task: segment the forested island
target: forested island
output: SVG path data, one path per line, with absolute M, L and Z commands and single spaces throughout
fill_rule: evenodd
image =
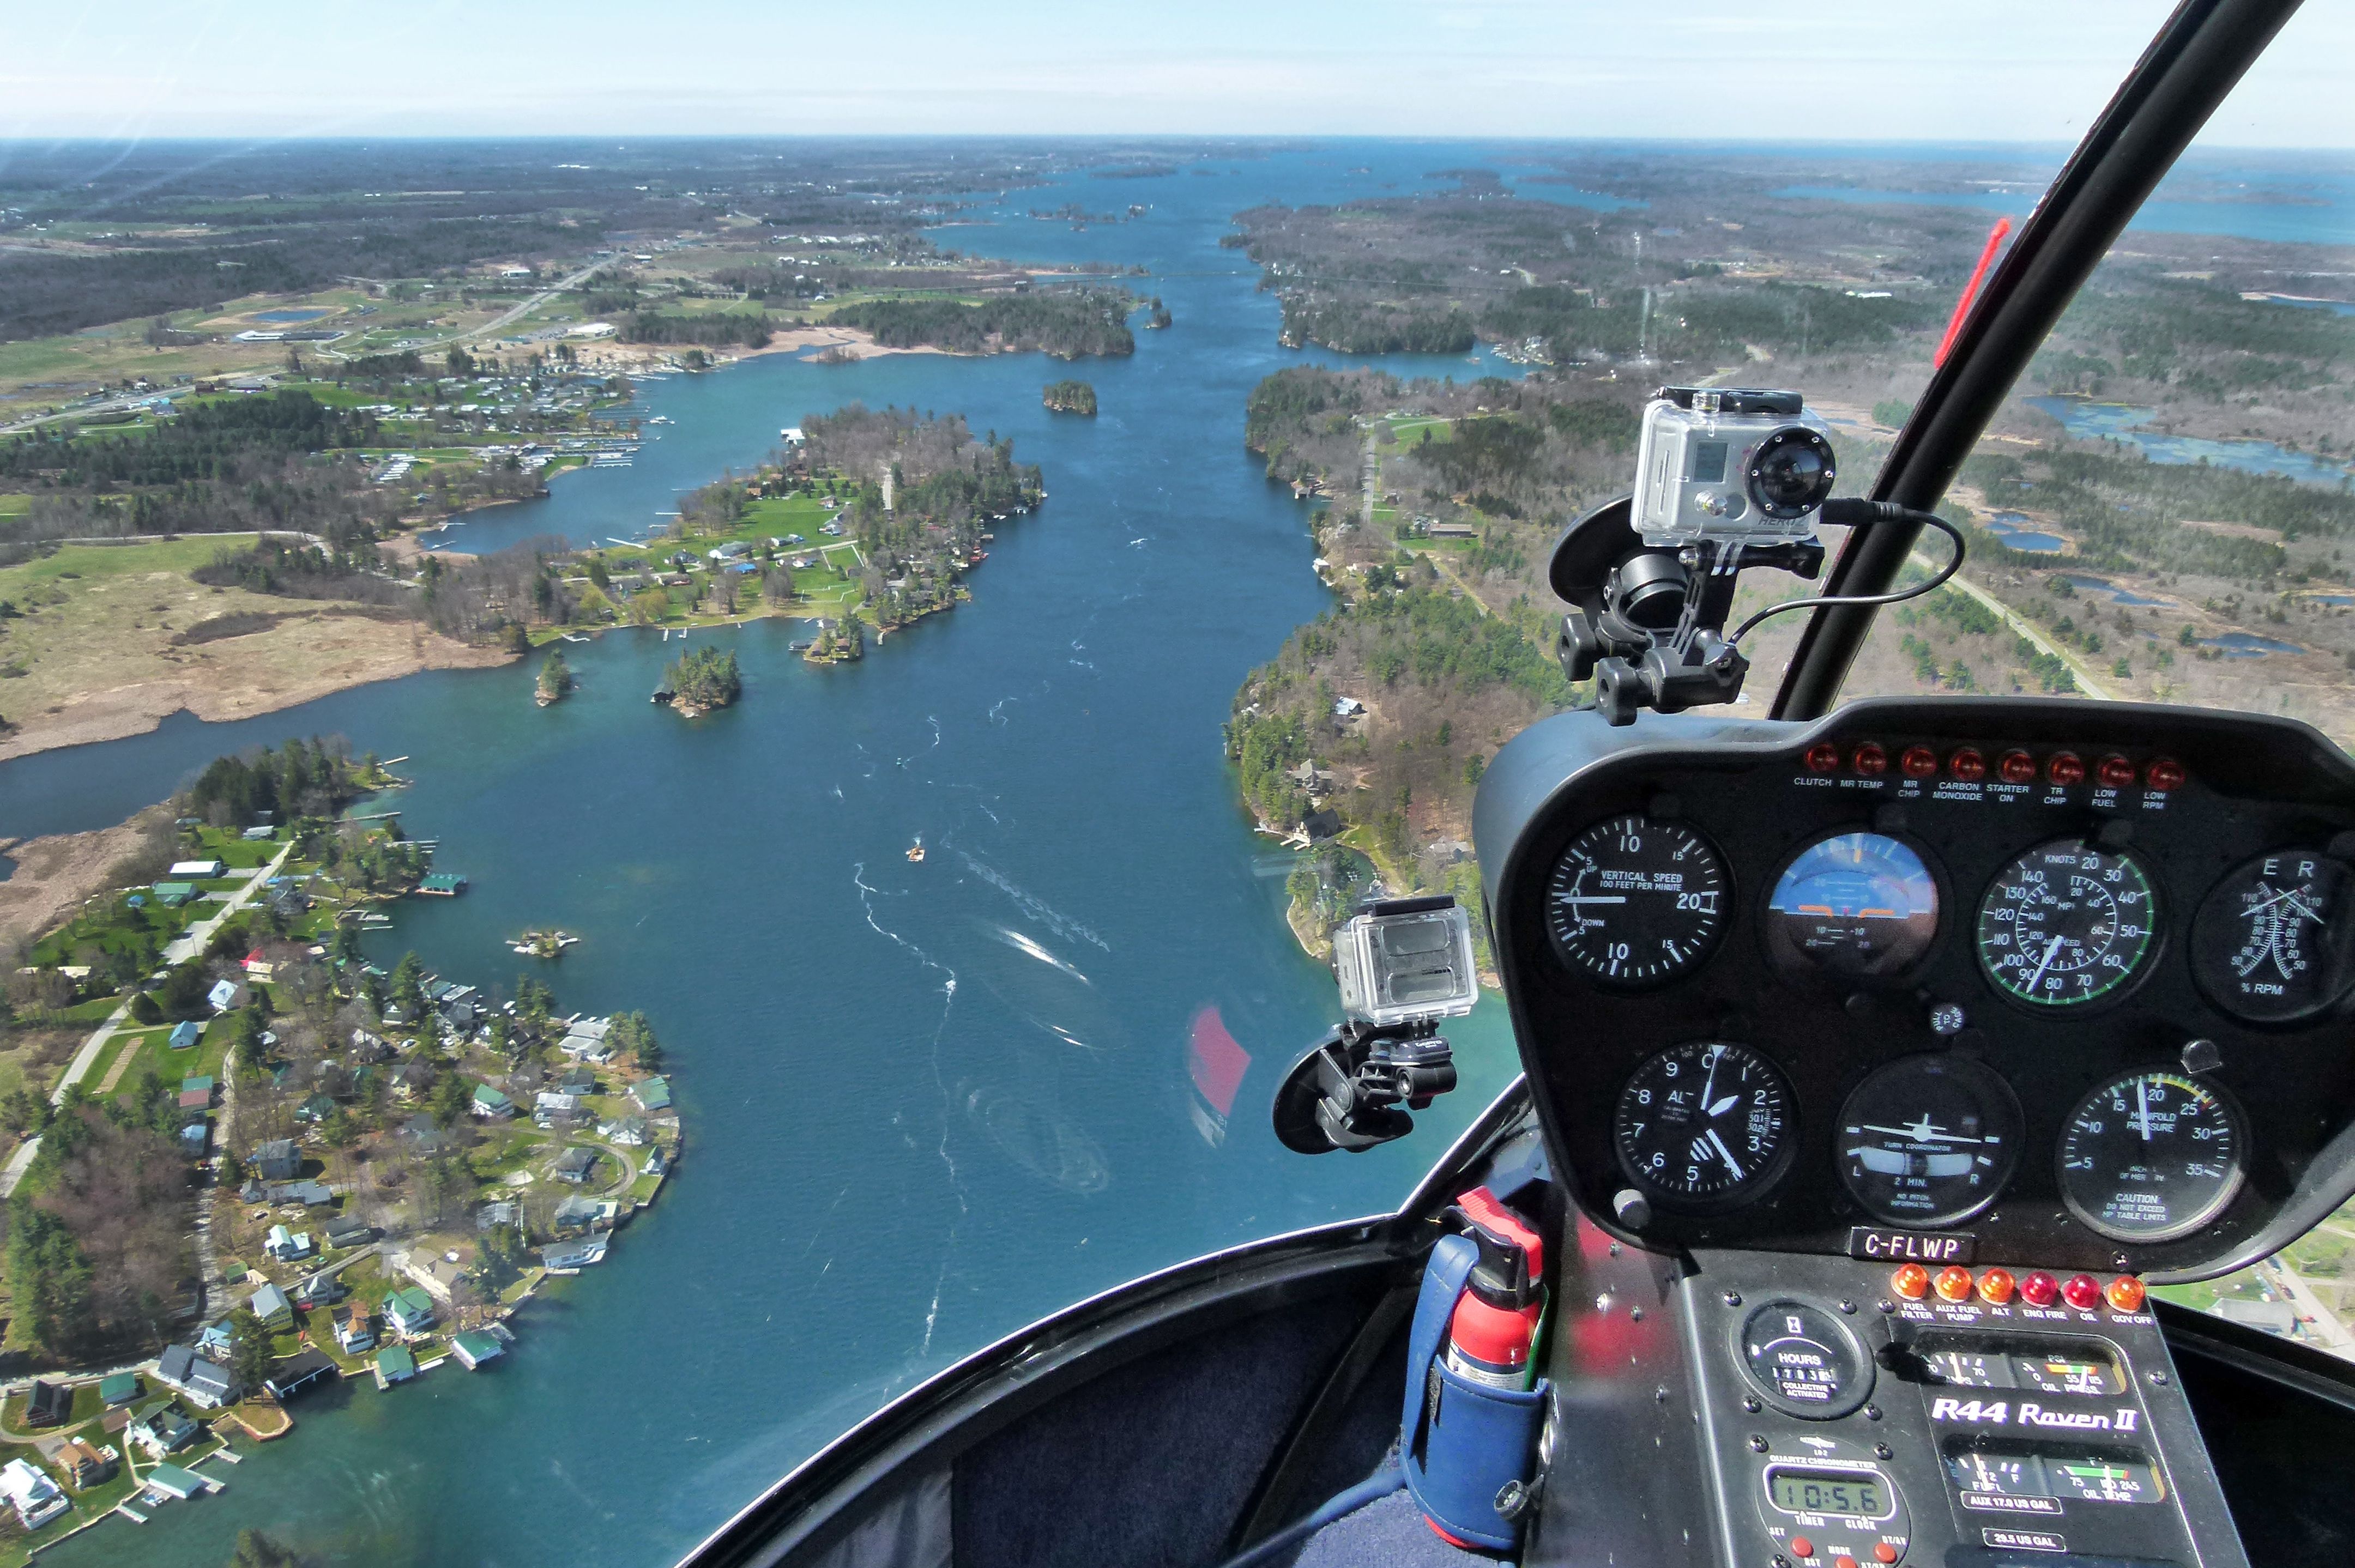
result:
M 1043 404 L 1050 411 L 1094 417 L 1098 411 L 1096 393 L 1091 383 L 1080 380 L 1067 379 L 1048 384 L 1043 390 Z
M 674 711 L 692 718 L 735 703 L 742 690 L 736 654 L 708 646 L 689 651 L 672 662 L 666 673 L 663 688 Z
M 908 299 L 855 302 L 834 310 L 826 321 L 864 331 L 881 345 L 899 348 L 931 347 L 961 354 L 1037 351 L 1060 358 L 1133 355 L 1136 342 L 1126 320 L 1140 303 L 1125 292 L 1109 289 L 1078 289 L 987 297 L 974 304 L 952 299 Z
M 21 937 L 0 1014 L 0 1125 L 37 1140 L 7 1203 L 5 1346 L 64 1412 L 34 1445 L 25 1399 L 11 1399 L 0 1447 L 37 1467 L 59 1463 L 53 1438 L 83 1438 L 115 1462 L 69 1468 L 60 1510 L 24 1540 L 35 1547 L 101 1520 L 160 1473 L 295 1427 L 309 1382 L 365 1379 L 388 1391 L 443 1363 L 475 1369 L 512 1351 L 517 1312 L 551 1279 L 595 1265 L 675 1168 L 682 1138 L 661 1042 L 643 1014 L 566 1015 L 544 982 L 520 976 L 511 991 L 432 974 L 411 951 L 388 969 L 368 960 L 361 941 L 398 898 L 464 885 L 387 815 L 341 816 L 364 793 L 398 782 L 338 742 L 312 740 L 218 758 L 167 805 L 137 820 L 132 849 L 68 916 Z

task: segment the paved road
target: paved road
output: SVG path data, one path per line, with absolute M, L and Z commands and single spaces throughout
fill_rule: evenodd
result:
M 293 843 L 289 841 L 267 865 L 255 869 L 243 886 L 232 894 L 217 913 L 192 926 L 165 949 L 165 962 L 175 965 L 198 954 L 224 921 L 245 906 L 269 878 L 276 874 L 293 851 Z M 94 1067 L 106 1044 L 128 1015 L 132 999 L 126 998 L 81 1047 L 52 1092 L 52 1105 L 62 1104 L 69 1087 L 82 1082 Z M 11 1195 L 37 1151 L 40 1140 L 37 1136 L 19 1145 L 0 1171 L 0 1199 Z
M 2062 660 L 2083 692 L 2096 700 L 2116 700 L 2116 694 L 2102 684 L 2076 657 L 2047 638 L 2031 621 L 2018 614 L 1992 594 L 1958 574 L 1945 585 L 1961 590 L 1998 615 L 2004 624 L 2041 652 Z M 1943 567 L 1945 561 L 1931 562 L 1926 556 L 1917 555 L 1913 558 L 1934 570 Z
M 2308 1327 L 2318 1343 L 2324 1348 L 2344 1355 L 2355 1350 L 2355 1337 L 2333 1310 L 2320 1300 L 2308 1283 L 2281 1258 L 2269 1258 L 2262 1266 L 2266 1277 L 2286 1296 L 2300 1317 L 2314 1319 Z

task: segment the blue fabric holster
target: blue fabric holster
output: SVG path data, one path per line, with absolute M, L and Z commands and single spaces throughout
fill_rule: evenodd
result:
M 1408 1489 L 1427 1518 L 1448 1536 L 1465 1544 L 1494 1552 L 1511 1552 L 1519 1542 L 1521 1503 L 1532 1483 L 1538 1440 L 1550 1384 L 1540 1378 L 1529 1391 L 1501 1390 L 1459 1377 L 1441 1359 L 1455 1308 L 1478 1255 L 1471 1239 L 1453 1234 L 1437 1242 L 1424 1274 L 1411 1331 L 1401 1428 L 1401 1459 Z

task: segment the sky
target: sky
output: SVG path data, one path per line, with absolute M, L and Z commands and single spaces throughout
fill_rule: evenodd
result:
M 999 0 L 998 4 L 813 5 L 805 0 L 139 0 L 41 5 L 16 0 L 0 44 L 0 138 L 542 134 L 1344 134 L 1806 141 L 2074 141 L 2166 16 L 2157 0 L 1814 0 L 1794 6 L 1740 0 Z M 2355 45 L 2355 7 L 2319 0 L 2298 16 L 2202 136 L 2205 145 L 2355 147 L 2355 119 L 2323 111 L 2344 97 Z

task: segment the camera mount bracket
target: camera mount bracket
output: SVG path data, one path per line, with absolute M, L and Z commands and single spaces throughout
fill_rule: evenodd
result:
M 1278 1091 L 1273 1112 L 1278 1139 L 1295 1152 L 1362 1151 L 1412 1131 L 1411 1110 L 1425 1109 L 1434 1097 L 1455 1087 L 1456 1075 L 1448 1041 L 1437 1034 L 1435 1019 L 1380 1026 L 1351 1020 L 1295 1063 Z
M 1763 545 L 1703 540 L 1678 546 L 1646 545 L 1632 527 L 1632 497 L 1605 503 L 1571 524 L 1557 543 L 1548 573 L 1552 590 L 1572 608 L 1564 621 L 1557 656 L 1572 682 L 1595 679 L 1597 708 L 1614 726 L 1630 724 L 1642 708 L 1667 713 L 1736 700 L 1750 662 L 1723 634 L 1741 570 L 1770 567 L 1812 581 L 1821 570 L 1825 550 L 1817 538 Z

